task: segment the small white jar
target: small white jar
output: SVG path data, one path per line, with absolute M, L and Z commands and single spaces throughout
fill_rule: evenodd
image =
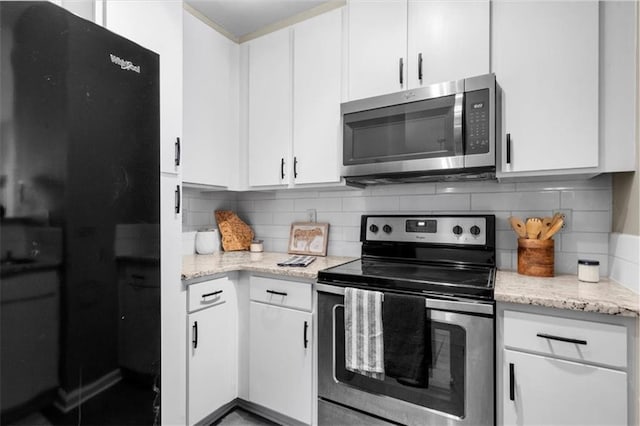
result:
M 599 261 L 593 260 L 580 259 L 578 262 L 578 277 L 579 281 L 590 282 L 595 283 L 599 282 Z
M 218 230 L 208 230 L 206 231 L 197 231 L 195 242 L 196 254 L 212 254 L 220 250 L 220 239 L 219 235 Z
M 263 252 L 264 249 L 263 242 L 262 240 L 253 240 L 250 245 L 250 252 Z

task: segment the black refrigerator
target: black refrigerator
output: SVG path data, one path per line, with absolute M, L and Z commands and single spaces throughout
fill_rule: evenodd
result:
M 0 7 L 0 402 L 1 424 L 73 424 L 116 425 L 160 423 L 160 198 L 159 55 L 48 2 L 1 2 Z

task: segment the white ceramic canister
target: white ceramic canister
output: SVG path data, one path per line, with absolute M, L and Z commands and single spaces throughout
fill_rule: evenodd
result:
M 599 261 L 595 260 L 591 260 L 579 259 L 578 262 L 578 277 L 579 281 L 590 282 L 596 283 L 599 282 Z
M 220 251 L 220 239 L 218 230 L 207 230 L 205 231 L 197 231 L 195 242 L 196 254 L 211 254 L 215 252 Z

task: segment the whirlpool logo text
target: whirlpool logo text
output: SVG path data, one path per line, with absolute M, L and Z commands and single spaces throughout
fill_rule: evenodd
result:
M 110 54 L 110 58 L 112 63 L 119 65 L 121 69 L 133 71 L 139 74 L 140 74 L 140 65 L 136 66 L 130 61 L 125 60 L 113 54 Z

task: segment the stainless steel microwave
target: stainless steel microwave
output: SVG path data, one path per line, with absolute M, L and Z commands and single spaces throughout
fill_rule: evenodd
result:
M 455 81 L 431 85 L 427 87 L 343 103 L 341 109 L 343 124 L 343 160 L 342 175 L 348 183 L 361 184 L 490 178 L 495 177 L 496 154 L 496 81 L 494 73 Z

